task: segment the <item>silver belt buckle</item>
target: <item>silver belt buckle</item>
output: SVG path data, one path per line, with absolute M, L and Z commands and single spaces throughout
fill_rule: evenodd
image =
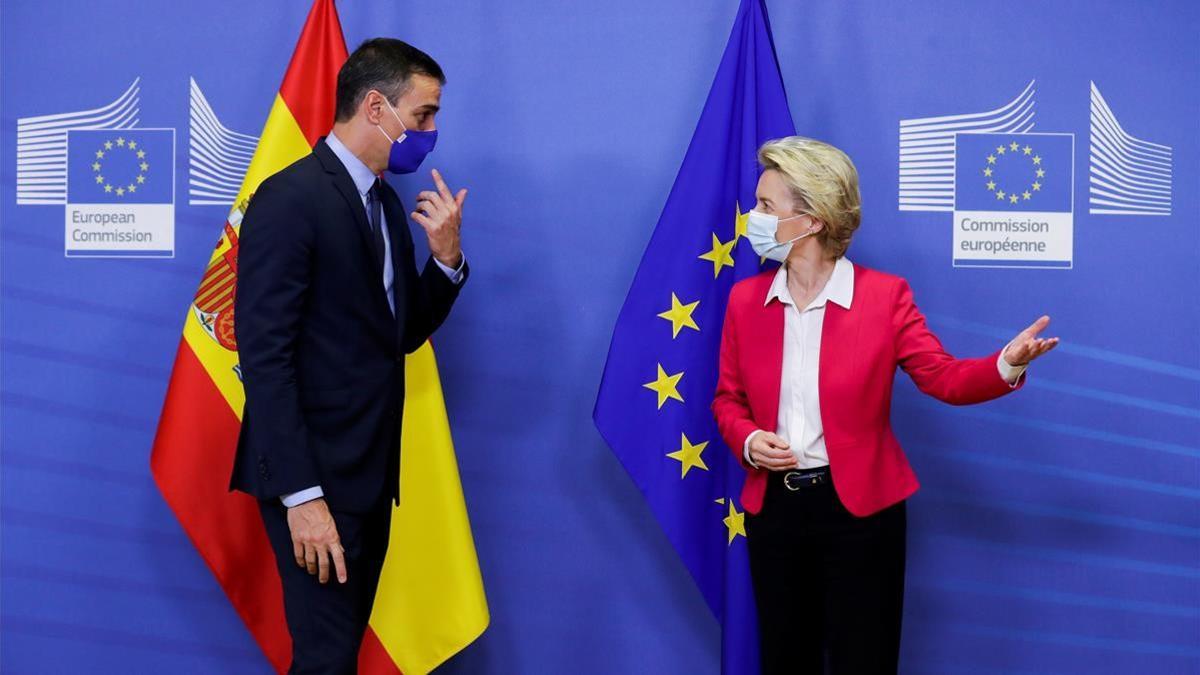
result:
M 789 471 L 784 475 L 783 480 L 785 487 L 790 491 L 798 491 L 807 485 L 816 485 L 820 483 L 821 479 L 820 474 L 814 471 L 809 473 L 807 476 L 803 473 L 798 471 Z

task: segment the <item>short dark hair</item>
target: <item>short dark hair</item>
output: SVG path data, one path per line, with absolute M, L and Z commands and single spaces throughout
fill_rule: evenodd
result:
M 351 118 L 367 93 L 372 89 L 379 90 L 393 105 L 409 89 L 411 76 L 417 73 L 435 78 L 443 85 L 446 80 L 442 69 L 434 59 L 422 51 L 398 39 L 386 38 L 374 38 L 365 41 L 350 55 L 338 72 L 336 92 L 336 121 L 342 122 Z

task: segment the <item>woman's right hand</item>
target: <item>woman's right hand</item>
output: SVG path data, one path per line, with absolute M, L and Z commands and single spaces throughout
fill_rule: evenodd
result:
M 799 468 L 799 462 L 790 449 L 790 445 L 783 439 L 776 434 L 765 430 L 761 430 L 753 436 L 750 443 L 749 450 L 750 459 L 758 466 L 773 471 L 784 471 Z

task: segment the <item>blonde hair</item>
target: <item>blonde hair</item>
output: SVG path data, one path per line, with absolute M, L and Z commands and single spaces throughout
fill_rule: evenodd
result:
M 857 170 L 848 156 L 835 146 L 798 135 L 766 142 L 758 151 L 758 160 L 764 169 L 777 171 L 791 191 L 799 206 L 797 210 L 807 213 L 824 223 L 825 227 L 814 236 L 828 254 L 837 259 L 844 255 L 861 220 L 861 202 Z

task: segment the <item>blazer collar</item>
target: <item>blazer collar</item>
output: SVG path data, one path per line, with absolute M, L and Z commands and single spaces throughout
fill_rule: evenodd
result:
M 332 131 L 325 139 L 325 143 L 349 174 L 360 197 L 364 197 L 378 178 L 365 163 L 350 151 Z
M 313 153 L 321 164 L 326 173 L 330 175 L 335 187 L 345 200 L 348 207 L 352 213 L 367 246 L 371 247 L 371 231 L 361 194 L 349 172 L 341 160 L 327 142 L 325 137 L 321 137 L 313 148 Z
M 845 309 L 849 309 L 853 300 L 855 275 L 853 263 L 843 256 L 836 261 L 834 269 L 824 288 L 805 309 L 821 306 L 831 301 Z M 787 288 L 787 270 L 786 265 L 781 265 L 774 277 L 764 301 L 764 306 L 775 300 L 787 305 L 794 305 L 793 300 Z

